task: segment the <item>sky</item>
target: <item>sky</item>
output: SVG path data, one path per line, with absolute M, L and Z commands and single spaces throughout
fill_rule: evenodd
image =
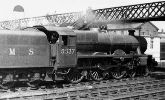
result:
M 21 18 L 27 18 L 32 17 L 43 16 L 48 14 L 61 13 L 75 12 L 84 11 L 89 7 L 93 9 L 98 9 L 114 7 L 130 5 L 145 3 L 156 2 L 159 0 L 0 0 L 0 21 L 16 19 Z M 18 5 L 21 5 L 24 9 L 24 13 L 18 13 L 13 11 L 14 7 Z M 160 30 L 163 29 L 165 30 L 165 22 L 153 22 Z

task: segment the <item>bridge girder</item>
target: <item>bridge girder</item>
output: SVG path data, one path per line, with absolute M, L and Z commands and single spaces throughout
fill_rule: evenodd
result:
M 80 29 L 84 27 L 91 27 L 114 22 L 121 21 L 130 22 L 134 21 L 135 22 L 156 21 L 164 21 L 165 19 L 165 1 L 160 1 L 162 2 L 156 2 L 148 3 L 133 5 L 117 7 L 108 8 L 92 10 L 91 9 L 86 12 L 86 15 L 84 15 L 80 12 L 69 13 L 59 14 L 49 15 L 37 17 L 20 19 L 16 20 L 4 21 L 0 22 L 0 24 L 1 28 L 12 29 L 27 27 L 35 25 L 46 25 L 65 26 L 72 26 L 76 28 L 76 29 Z
M 96 16 L 96 19 L 100 19 L 101 17 L 101 20 L 113 21 L 113 20 L 117 21 L 121 20 L 119 21 L 125 21 L 129 20 L 129 21 L 133 20 L 132 21 L 136 20 L 143 21 L 162 20 L 165 20 L 165 19 L 163 19 L 165 16 L 165 2 L 163 1 L 159 2 L 145 3 L 143 4 L 133 5 L 117 7 L 110 8 L 98 9 L 93 11 Z

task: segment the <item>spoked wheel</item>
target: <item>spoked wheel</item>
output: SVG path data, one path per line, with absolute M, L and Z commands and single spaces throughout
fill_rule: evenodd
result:
M 125 70 L 121 68 L 116 68 L 112 70 L 111 73 L 112 77 L 116 79 L 120 79 L 124 77 L 126 73 L 126 70 Z
M 28 82 L 27 81 L 27 85 L 33 88 L 38 88 L 40 85 L 42 81 L 43 80 L 36 80 Z
M 132 69 L 127 72 L 128 76 L 128 77 L 133 78 L 134 78 L 136 74 L 136 70 L 134 69 Z
M 14 87 L 15 83 L 13 77 L 13 75 L 12 74 L 8 74 L 7 76 L 6 74 L 2 80 L 1 84 L 0 85 L 1 88 L 5 89 L 9 89 Z
M 5 83 L 1 83 L 0 86 L 2 89 L 10 89 L 14 87 L 15 83 L 16 82 L 3 82 Z
M 73 83 L 77 83 L 81 81 L 84 77 L 84 76 L 83 72 L 76 69 L 71 69 L 69 73 L 68 73 L 66 77 L 69 82 Z
M 149 66 L 144 66 L 144 68 L 142 68 L 142 72 L 141 75 L 145 77 L 149 75 L 150 71 L 148 67 Z
M 34 88 L 38 88 L 40 85 L 42 81 L 40 78 L 40 74 L 39 73 L 35 73 L 29 80 L 27 83 L 27 85 Z
M 100 81 L 104 79 L 104 77 L 102 71 L 96 70 L 91 70 L 90 73 L 91 78 L 96 81 Z

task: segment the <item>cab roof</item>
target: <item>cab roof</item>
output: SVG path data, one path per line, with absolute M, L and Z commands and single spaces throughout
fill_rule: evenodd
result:
M 58 33 L 60 35 L 70 35 L 75 36 L 76 35 L 74 31 L 71 29 L 66 27 L 62 27 L 50 26 L 33 26 L 39 30 L 44 32 L 45 31 L 49 31 L 47 32 L 51 31 L 50 32 L 54 31 Z

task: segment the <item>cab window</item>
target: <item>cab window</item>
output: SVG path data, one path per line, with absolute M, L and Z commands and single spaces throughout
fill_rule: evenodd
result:
M 62 39 L 63 45 L 68 45 L 68 37 L 66 36 L 62 36 Z
M 76 37 L 74 36 L 62 36 L 62 41 L 63 45 L 64 45 L 67 46 L 65 45 L 70 46 L 75 46 L 76 44 Z
M 76 42 L 76 40 L 75 36 L 69 36 L 68 43 L 68 45 L 73 46 L 75 46 Z

